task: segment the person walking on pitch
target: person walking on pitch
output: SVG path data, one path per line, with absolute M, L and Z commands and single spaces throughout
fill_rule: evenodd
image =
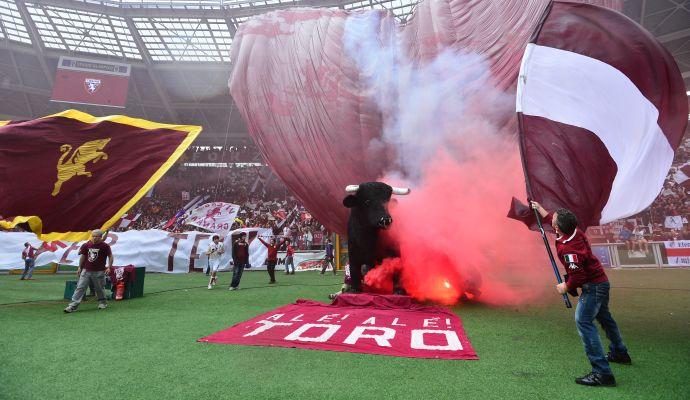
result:
M 221 256 L 225 251 L 223 242 L 220 241 L 219 235 L 213 235 L 212 240 L 206 252 L 208 259 L 211 271 L 211 277 L 208 284 L 208 288 L 210 291 L 217 282 L 217 272 L 220 267 L 220 260 Z

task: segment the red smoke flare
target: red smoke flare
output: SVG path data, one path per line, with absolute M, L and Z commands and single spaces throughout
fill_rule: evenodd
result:
M 400 269 L 403 287 L 415 299 L 449 305 L 466 298 L 495 305 L 519 304 L 539 297 L 552 279 L 543 243 L 537 234 L 528 230 L 524 225 L 506 217 L 511 197 L 524 192 L 524 181 L 516 142 L 489 136 L 479 137 L 475 135 L 461 144 L 463 150 L 462 159 L 453 158 L 441 150 L 425 168 L 421 185 L 415 186 L 411 194 L 400 198 L 396 205 L 391 203 L 390 210 L 394 220 L 390 234 L 399 242 L 401 259 L 386 259 L 382 265 L 367 274 L 365 282 L 378 290 L 390 292 L 392 274 Z M 394 177 L 385 182 L 396 184 Z

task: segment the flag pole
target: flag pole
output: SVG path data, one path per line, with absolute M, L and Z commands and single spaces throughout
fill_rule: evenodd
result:
M 558 283 L 562 283 L 562 278 L 558 269 L 541 221 L 541 217 L 538 212 L 531 205 L 531 201 L 533 200 L 533 196 L 531 184 L 527 170 L 525 158 L 525 143 L 523 125 L 523 115 L 520 111 L 518 114 L 519 140 L 519 144 L 522 166 L 525 179 L 526 189 L 528 197 L 529 208 L 534 212 L 539 230 L 555 276 Z M 567 294 L 562 294 L 566 308 L 572 308 L 572 305 Z

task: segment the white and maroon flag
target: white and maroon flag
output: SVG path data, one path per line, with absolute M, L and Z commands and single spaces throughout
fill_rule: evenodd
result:
M 122 229 L 129 227 L 132 224 L 137 221 L 142 214 L 140 213 L 135 214 L 131 213 L 126 213 L 126 214 L 122 216 L 119 222 L 118 227 Z
M 211 231 L 225 234 L 230 230 L 237 215 L 239 210 L 239 206 L 235 204 L 220 202 L 210 202 L 202 205 L 194 209 L 186 220 L 186 224 L 197 226 Z
M 677 168 L 675 173 L 673 177 L 676 183 L 680 185 L 687 190 L 690 189 L 690 161 Z
M 581 228 L 604 223 L 638 213 L 648 207 L 659 193 L 681 140 L 688 120 L 688 104 L 682 77 L 672 57 L 660 43 L 642 27 L 618 12 L 592 5 L 556 1 L 551 3 L 523 56 L 518 82 L 516 106 L 520 125 L 521 147 L 529 196 L 543 204 L 546 209 L 569 208 L 578 216 Z M 533 213 L 514 200 L 510 216 L 522 220 L 533 228 Z

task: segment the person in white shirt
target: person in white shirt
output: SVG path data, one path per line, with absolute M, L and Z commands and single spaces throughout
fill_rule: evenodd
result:
M 644 226 L 638 225 L 633 232 L 635 239 L 633 246 L 633 251 L 636 247 L 641 252 L 648 253 L 648 242 L 645 237 L 646 230 Z
M 208 288 L 210 291 L 217 282 L 217 272 L 220 267 L 220 261 L 221 255 L 225 252 L 224 245 L 220 240 L 219 235 L 214 235 L 210 244 L 206 252 L 205 253 L 208 257 L 210 266 L 212 271 L 210 280 L 208 286 Z

